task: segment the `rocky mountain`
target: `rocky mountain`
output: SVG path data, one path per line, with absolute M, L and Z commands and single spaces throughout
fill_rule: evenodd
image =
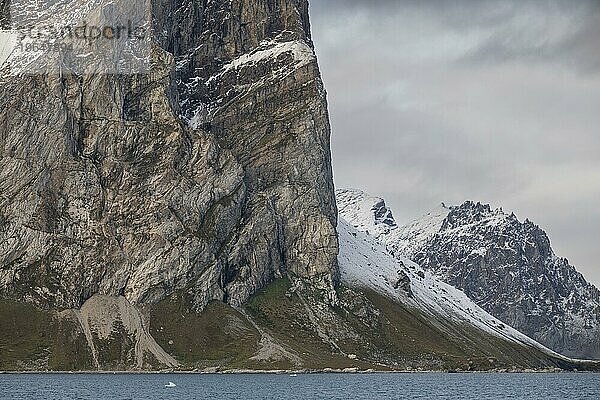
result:
M 450 369 L 599 368 L 596 364 L 576 362 L 550 351 L 486 313 L 461 293 L 406 259 L 393 258 L 378 237 L 338 222 L 332 177 L 326 97 L 312 44 L 307 0 L 155 0 L 144 5 L 138 2 L 57 0 L 41 11 L 11 0 L 7 22 L 60 24 L 101 23 L 107 17 L 135 14 L 136 32 L 150 32 L 131 42 L 77 41 L 30 52 L 27 46 L 14 48 L 0 70 L 0 370 L 151 370 L 166 369 L 215 371 L 234 369 Z M 393 216 L 380 203 L 375 220 L 393 230 Z
M 439 280 L 415 263 L 404 257 L 393 255 L 384 243 L 365 231 L 361 231 L 353 227 L 341 217 L 338 226 L 340 241 L 340 253 L 339 257 L 342 282 L 350 288 L 369 290 L 387 296 L 399 306 L 425 318 L 429 327 L 423 327 L 421 334 L 436 328 L 445 332 L 443 336 L 453 338 L 461 347 L 469 343 L 473 357 L 479 357 L 483 354 L 497 362 L 498 358 L 515 361 L 519 352 L 526 358 L 530 357 L 537 362 L 545 363 L 544 358 L 567 361 L 565 357 L 555 353 L 492 316 L 478 306 L 461 291 Z M 379 209 L 377 203 L 373 209 L 376 216 Z M 379 219 L 376 224 L 387 224 Z M 368 314 L 363 318 L 369 318 Z
M 133 305 L 153 304 L 184 288 L 194 292 L 194 307 L 201 310 L 211 299 L 239 305 L 277 276 L 289 276 L 293 281 L 321 287 L 325 296 L 334 297 L 333 284 L 337 271 L 336 212 L 331 175 L 328 120 L 325 95 L 311 41 L 306 0 L 239 0 L 231 1 L 157 1 L 152 4 L 153 29 L 148 74 L 97 73 L 97 69 L 85 69 L 77 74 L 66 69 L 45 74 L 9 73 L 10 63 L 5 65 L 0 84 L 0 293 L 5 297 L 22 299 L 44 308 L 78 309 L 95 294 L 124 297 Z M 88 15 L 110 6 L 108 0 L 89 3 Z M 23 61 L 24 55 L 16 51 L 11 62 Z M 74 19 L 72 9 L 64 8 L 65 18 Z
M 235 308 L 220 301 L 209 302 L 202 312 L 194 311 L 193 292 L 180 291 L 159 302 L 140 309 L 130 304 L 124 297 L 94 296 L 80 309 L 51 313 L 21 302 L 0 299 L 0 320 L 11 322 L 0 325 L 0 368 L 26 370 L 51 369 L 87 370 L 152 369 L 163 368 L 211 372 L 246 369 L 273 369 L 353 371 L 364 370 L 480 370 L 564 369 L 597 370 L 598 364 L 574 361 L 555 353 L 498 320 L 477 306 L 460 291 L 440 281 L 411 261 L 394 257 L 377 238 L 354 228 L 341 218 L 338 225 L 340 244 L 339 264 L 341 280 L 336 289 L 338 302 L 333 306 L 325 300 L 318 289 L 299 288 L 288 278 L 277 279 L 251 297 L 244 306 Z
M 152 35 L 148 42 L 148 63 L 148 71 L 123 71 L 101 56 L 104 44 L 92 43 L 86 53 L 30 53 L 18 46 L 0 71 L 0 297 L 28 302 L 44 310 L 64 311 L 91 345 L 105 337 L 106 329 L 86 329 L 101 315 L 121 316 L 112 324 L 126 327 L 127 337 L 136 342 L 141 310 L 183 290 L 190 295 L 192 309 L 200 312 L 212 299 L 239 306 L 277 277 L 287 277 L 294 286 L 316 288 L 327 301 L 334 302 L 337 265 L 336 210 L 332 180 L 326 98 L 311 40 L 307 0 L 168 1 L 155 1 L 137 13 L 151 16 Z M 91 2 L 54 2 L 51 8 L 33 12 L 25 5 L 13 0 L 10 10 L 13 21 L 75 24 L 130 10 L 128 4 L 99 0 Z M 129 51 L 127 42 L 119 51 Z
M 461 290 L 482 308 L 502 321 L 557 352 L 573 357 L 590 359 L 600 357 L 600 292 L 581 275 L 566 259 L 557 257 L 551 247 L 549 238 L 542 229 L 528 220 L 520 222 L 514 214 L 469 201 L 459 206 L 442 206 L 406 226 L 398 227 L 394 221 L 381 221 L 380 215 L 390 213 L 382 199 L 373 198 L 359 191 L 350 190 L 337 192 L 341 216 L 346 217 L 356 225 L 375 233 L 396 256 L 409 258 L 441 280 Z

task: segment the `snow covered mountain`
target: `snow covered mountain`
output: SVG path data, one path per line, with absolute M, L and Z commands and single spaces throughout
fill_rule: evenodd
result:
M 53 29 L 89 25 L 111 27 L 132 11 L 136 28 L 147 28 L 148 35 L 124 43 L 111 36 L 91 44 L 74 35 L 73 51 L 63 51 L 52 34 L 41 51 L 18 47 L 0 68 L 0 371 L 105 371 L 178 369 L 184 371 L 315 369 L 408 370 L 600 368 L 597 364 L 582 363 L 559 356 L 485 312 L 460 292 L 398 254 L 402 246 L 418 249 L 426 245 L 442 213 L 412 231 L 399 228 L 386 204 L 350 192 L 342 216 L 365 226 L 358 230 L 337 218 L 330 150 L 330 130 L 326 95 L 312 41 L 307 0 L 164 0 L 148 2 L 60 0 L 36 5 L 11 1 L 10 20 Z M 395 257 L 382 240 L 397 234 Z M 0 26 L 3 21 L 7 2 L 1 2 Z
M 515 215 L 506 213 L 502 209 L 492 210 L 490 206 L 472 202 L 450 207 L 444 205 L 403 227 L 397 227 L 395 221 L 381 222 L 377 217 L 384 209 L 391 213 L 383 201 L 355 190 L 337 190 L 337 197 L 340 216 L 346 219 L 358 229 L 374 233 L 399 260 L 410 259 L 441 280 L 461 290 L 482 308 L 500 320 L 559 353 L 578 358 L 600 358 L 600 292 L 569 264 L 567 260 L 556 256 L 544 231 L 530 221 L 520 222 Z
M 524 346 L 533 347 L 553 356 L 562 357 L 497 319 L 479 307 L 461 291 L 441 281 L 407 258 L 390 254 L 383 243 L 368 233 L 359 231 L 340 217 L 338 231 L 340 242 L 340 253 L 338 257 L 342 282 L 350 287 L 370 289 L 390 297 L 398 302 L 423 312 L 433 320 L 452 321 L 458 325 L 472 326 L 498 338 Z

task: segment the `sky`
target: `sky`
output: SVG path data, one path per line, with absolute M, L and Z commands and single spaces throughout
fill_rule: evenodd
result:
M 600 288 L 600 47 L 600 0 L 528 1 L 413 0 L 311 0 L 312 34 L 327 91 L 332 129 L 332 149 L 336 187 L 358 188 L 385 199 L 399 223 L 409 222 L 442 203 L 459 204 L 468 199 L 513 211 L 521 220 L 528 218 L 546 230 L 557 255 L 567 258 L 590 281 Z

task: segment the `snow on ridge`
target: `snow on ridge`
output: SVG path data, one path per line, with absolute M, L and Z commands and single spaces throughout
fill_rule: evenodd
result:
M 523 345 L 535 347 L 547 354 L 566 359 L 513 328 L 505 324 L 482 309 L 471 300 L 461 291 L 437 279 L 407 258 L 390 254 L 384 243 L 372 236 L 353 227 L 340 215 L 338 226 L 340 249 L 338 259 L 342 281 L 351 287 L 371 289 L 396 301 L 413 307 L 429 315 L 468 324 L 497 337 Z M 401 288 L 397 284 L 405 276 L 409 278 L 412 295 Z
M 389 234 L 392 230 L 398 229 L 391 210 L 386 206 L 385 202 L 382 198 L 371 196 L 364 192 L 356 189 L 338 189 L 336 192 L 336 199 L 339 215 L 359 230 L 367 232 L 377 237 Z
M 443 204 L 428 214 L 404 226 L 399 227 L 394 223 L 393 229 L 377 222 L 371 209 L 380 202 L 385 205 L 384 199 L 370 195 L 360 190 L 354 189 L 338 189 L 335 194 L 340 216 L 360 231 L 367 232 L 378 238 L 390 248 L 396 254 L 412 257 L 415 249 L 424 243 L 441 230 L 442 224 L 452 209 Z M 392 211 L 388 209 L 391 215 Z
M 303 40 L 283 40 L 283 33 L 275 38 L 262 41 L 256 49 L 243 54 L 223 65 L 220 69 L 207 79 L 196 76 L 190 78 L 183 84 L 188 92 L 193 93 L 199 85 L 209 86 L 214 84 L 218 85 L 221 79 L 228 74 L 238 74 L 246 66 L 254 66 L 262 62 L 271 62 L 270 68 L 264 76 L 249 83 L 238 83 L 234 85 L 238 94 L 250 92 L 254 88 L 260 87 L 273 80 L 282 80 L 299 69 L 316 61 L 316 56 L 312 47 Z M 209 120 L 209 115 L 225 103 L 222 96 L 211 106 L 201 103 L 190 105 L 187 98 L 188 104 L 180 104 L 182 109 L 189 108 L 190 112 L 182 117 L 190 128 L 197 129 L 205 122 Z M 176 69 L 182 69 L 189 60 L 189 55 L 177 62 Z M 286 59 L 284 63 L 276 63 L 283 54 L 291 55 L 292 61 Z
M 444 221 L 450 213 L 451 209 L 442 203 L 440 206 L 420 218 L 413 221 L 399 228 L 397 231 L 385 238 L 385 242 L 397 253 L 409 257 L 413 257 L 418 249 L 432 237 L 440 231 Z
M 435 314 L 467 322 L 495 335 L 535 347 L 552 356 L 572 360 L 553 351 L 515 329 L 504 324 L 470 300 L 464 292 L 443 282 L 440 277 L 433 277 L 412 261 L 426 243 L 439 235 L 459 238 L 473 236 L 472 230 L 478 228 L 496 231 L 502 231 L 520 223 L 514 213 L 507 213 L 501 208 L 492 209 L 489 205 L 468 201 L 459 206 L 447 206 L 442 203 L 438 208 L 407 225 L 388 230 L 378 229 L 371 207 L 382 199 L 368 195 L 359 190 L 336 190 L 340 219 L 339 225 L 340 249 L 339 263 L 343 281 L 350 285 L 370 288 L 407 304 L 422 299 L 413 306 L 428 310 Z M 571 273 L 560 266 L 567 262 L 557 257 L 550 248 L 548 267 L 563 280 L 563 275 Z M 415 298 L 411 299 L 398 290 L 399 280 L 404 273 L 410 278 L 410 286 Z M 584 314 L 569 312 L 572 323 L 585 328 Z M 586 279 L 574 277 L 575 292 L 583 293 Z M 484 256 L 488 249 L 484 245 L 470 248 L 471 253 Z M 575 297 L 572 292 L 568 299 L 562 299 L 560 303 L 567 304 Z M 527 219 L 524 224 L 531 223 Z

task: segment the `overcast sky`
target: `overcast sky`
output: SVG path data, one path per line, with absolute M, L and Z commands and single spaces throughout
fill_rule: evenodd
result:
M 333 132 L 332 140 L 336 186 L 359 188 L 386 199 L 400 223 L 413 219 L 444 202 L 457 205 L 467 199 L 484 202 L 515 212 L 522 219 L 528 217 L 547 231 L 559 256 L 566 257 L 590 280 L 600 287 L 600 64 L 600 0 L 580 1 L 493 1 L 311 0 L 313 36 L 328 94 Z

